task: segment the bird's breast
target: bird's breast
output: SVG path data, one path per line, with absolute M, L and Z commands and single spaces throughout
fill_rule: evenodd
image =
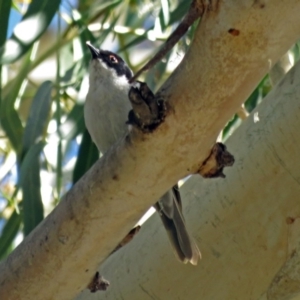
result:
M 131 107 L 128 97 L 129 88 L 117 89 L 107 86 L 104 88 L 98 87 L 89 89 L 84 109 L 84 114 L 86 126 L 90 134 L 98 149 L 103 153 L 107 151 L 115 142 L 127 132 L 127 127 L 126 123 L 129 111 Z

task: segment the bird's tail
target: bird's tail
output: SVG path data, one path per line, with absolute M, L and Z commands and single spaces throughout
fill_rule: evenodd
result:
M 201 254 L 196 243 L 187 231 L 184 219 L 182 212 L 181 199 L 179 191 L 177 185 L 170 190 L 165 194 L 162 197 L 154 206 L 158 212 L 160 216 L 164 226 L 167 232 L 172 246 L 175 254 L 181 262 L 185 263 L 189 262 L 194 265 L 197 265 L 198 259 L 201 258 Z

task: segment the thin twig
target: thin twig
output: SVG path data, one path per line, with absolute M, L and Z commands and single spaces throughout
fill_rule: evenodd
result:
M 131 83 L 135 81 L 142 73 L 150 69 L 166 55 L 174 46 L 179 40 L 187 31 L 192 24 L 199 18 L 204 14 L 205 8 L 202 1 L 193 0 L 189 9 L 189 10 L 182 21 L 175 30 L 166 41 L 163 46 L 150 61 L 139 70 L 130 80 Z

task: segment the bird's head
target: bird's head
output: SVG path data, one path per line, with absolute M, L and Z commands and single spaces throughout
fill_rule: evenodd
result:
M 93 78 L 97 81 L 95 82 L 103 81 L 114 80 L 112 81 L 120 82 L 124 81 L 128 83 L 129 80 L 133 75 L 131 70 L 120 56 L 110 51 L 95 48 L 90 42 L 87 42 L 87 46 L 89 47 L 92 57 L 90 65 L 90 79 Z

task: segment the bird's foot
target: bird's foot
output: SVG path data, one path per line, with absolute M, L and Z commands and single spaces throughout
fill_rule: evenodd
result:
M 129 124 L 137 128 L 146 133 L 150 133 L 164 121 L 166 114 L 166 104 L 164 100 L 155 96 L 150 89 L 147 84 L 139 81 L 133 83 L 128 95 L 133 109 L 129 112 L 127 124 Z

